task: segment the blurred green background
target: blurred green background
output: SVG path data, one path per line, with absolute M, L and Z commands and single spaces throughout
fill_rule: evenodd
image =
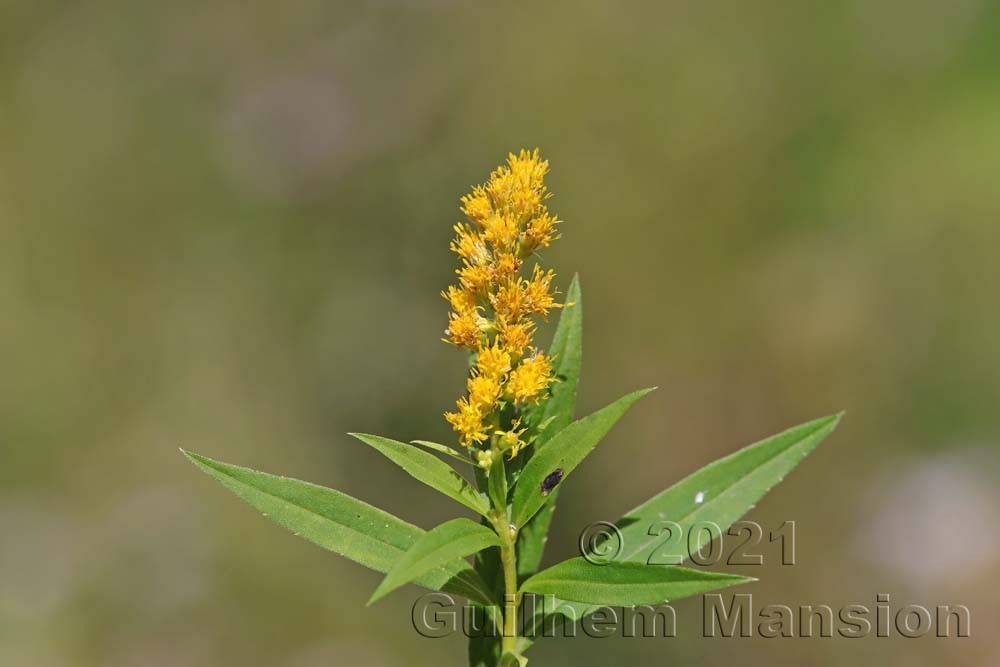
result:
M 413 586 L 370 609 L 362 606 L 381 577 L 293 537 L 258 516 L 181 458 L 178 448 L 336 487 L 427 528 L 461 511 L 344 434 L 350 430 L 443 441 L 451 436 L 441 415 L 463 388 L 465 357 L 440 341 L 455 258 L 447 250 L 460 196 L 514 149 L 539 146 L 553 165 L 549 183 L 565 237 L 543 255 L 564 288 L 579 271 L 585 294 L 585 363 L 579 411 L 586 413 L 637 386 L 658 384 L 587 461 L 563 492 L 546 562 L 576 554 L 578 532 L 592 520 L 610 520 L 708 461 L 795 423 L 847 408 L 842 428 L 749 515 L 768 529 L 797 521 L 798 566 L 742 569 L 763 580 L 746 588 L 762 604 L 867 604 L 889 592 L 894 604 L 966 604 L 972 611 L 972 639 L 700 639 L 700 601 L 678 601 L 678 639 L 545 639 L 529 655 L 538 664 L 859 665 L 985 665 L 998 659 L 987 634 L 1000 620 L 992 591 L 1000 568 L 1000 505 L 997 404 L 1000 397 L 1000 6 L 987 0 L 806 2 L 403 2 L 67 2 L 15 0 L 0 5 L 0 664 L 9 666 L 394 665 L 464 664 L 463 639 L 422 640 L 410 627 Z

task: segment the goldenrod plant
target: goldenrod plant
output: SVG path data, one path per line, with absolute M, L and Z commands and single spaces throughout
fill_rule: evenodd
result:
M 419 439 L 409 443 L 361 433 L 350 434 L 388 458 L 418 480 L 478 514 L 479 521 L 458 517 L 426 531 L 341 492 L 185 453 L 194 464 L 272 520 L 305 539 L 386 575 L 371 596 L 370 604 L 409 582 L 465 598 L 480 611 L 490 627 L 470 639 L 469 662 L 474 667 L 526 665 L 525 653 L 547 622 L 579 620 L 599 607 L 655 604 L 749 581 L 746 577 L 651 563 L 664 538 L 653 527 L 666 521 L 692 536 L 688 548 L 698 550 L 716 535 L 691 528 L 711 524 L 724 532 L 837 426 L 840 414 L 811 421 L 747 447 L 688 476 L 625 515 L 615 526 L 620 547 L 612 560 L 603 563 L 584 555 L 538 570 L 559 489 L 626 411 L 652 389 L 636 390 L 588 416 L 574 421 L 582 348 L 582 296 L 578 278 L 573 278 L 561 303 L 554 292 L 555 274 L 539 265 L 539 252 L 559 238 L 557 218 L 549 212 L 545 179 L 549 166 L 536 150 L 514 154 L 460 202 L 465 221 L 456 224 L 452 249 L 460 259 L 456 283 L 442 293 L 450 305 L 445 341 L 468 352 L 470 369 L 464 394 L 445 418 L 457 435 L 454 447 Z M 537 323 L 557 309 L 561 314 L 547 352 L 535 343 Z M 521 600 L 526 593 L 545 597 L 545 603 L 528 610 Z

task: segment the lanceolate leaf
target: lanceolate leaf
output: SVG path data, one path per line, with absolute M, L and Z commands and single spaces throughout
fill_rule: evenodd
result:
M 571 423 L 575 413 L 575 406 L 582 361 L 582 322 L 583 318 L 582 295 L 578 276 L 574 275 L 566 295 L 565 306 L 562 310 L 549 352 L 555 359 L 555 372 L 558 380 L 552 388 L 550 397 L 544 403 L 537 423 L 543 426 L 529 453 L 540 451 L 553 436 Z M 518 535 L 518 575 L 523 578 L 535 572 L 540 565 L 547 536 L 554 512 L 558 491 L 557 487 L 546 498 L 543 506 L 521 529 Z
M 388 572 L 426 531 L 352 497 L 337 491 L 298 480 L 272 475 L 217 461 L 185 451 L 185 456 L 206 473 L 273 521 L 311 542 L 377 571 Z M 429 588 L 459 595 L 486 604 L 494 604 L 487 586 L 468 564 L 458 560 L 435 568 L 417 579 L 416 583 Z
M 559 598 L 592 604 L 613 606 L 626 605 L 655 604 L 754 580 L 745 577 L 670 566 L 650 566 L 637 563 L 619 562 L 596 565 L 578 557 L 564 561 L 529 578 L 521 587 L 521 591 L 544 595 L 553 595 Z
M 379 451 L 415 478 L 484 516 L 488 514 L 490 509 L 487 499 L 480 493 L 463 477 L 447 464 L 436 457 L 412 445 L 378 436 L 356 433 L 349 434 Z
M 712 522 L 724 532 L 837 426 L 840 414 L 806 423 L 747 447 L 698 471 L 627 514 L 618 524 L 622 534 L 622 551 L 617 560 L 646 563 L 664 541 L 666 534 L 655 528 L 665 521 L 675 521 L 685 533 L 699 522 Z M 539 636 L 544 623 L 553 622 L 553 617 L 564 617 L 566 622 L 575 622 L 593 611 L 595 606 L 548 597 L 533 610 L 526 633 L 530 636 Z M 678 550 L 686 551 L 688 546 L 686 533 Z M 770 483 L 760 477 L 765 471 L 770 474 Z M 695 539 L 709 537 L 707 530 Z M 532 641 L 525 638 L 521 644 L 525 647 Z
M 512 519 L 515 525 L 520 527 L 537 512 L 556 485 L 572 471 L 600 441 L 624 413 L 640 398 L 650 392 L 652 388 L 634 392 L 592 414 L 569 425 L 553 437 L 545 447 L 535 453 L 525 466 L 514 489 Z
M 488 491 L 493 503 L 495 507 L 506 510 L 508 490 L 507 477 L 503 455 L 501 454 L 496 457 L 492 464 L 488 474 Z
M 500 541 L 495 532 L 466 518 L 459 518 L 443 523 L 421 536 L 399 560 L 383 580 L 371 597 L 369 605 L 396 589 L 438 568 L 492 546 L 500 546 Z
M 700 531 L 689 545 L 687 537 L 691 527 L 702 522 L 713 522 L 722 532 L 745 514 L 763 496 L 780 481 L 838 425 L 842 413 L 808 422 L 746 447 L 699 470 L 628 513 L 618 523 L 622 537 L 622 551 L 617 560 L 646 563 L 668 536 L 661 528 L 666 520 L 678 524 L 683 532 L 683 546 L 679 551 L 688 556 L 713 538 L 710 531 Z
M 413 440 L 412 443 L 419 445 L 446 455 L 450 457 L 458 460 L 466 464 L 473 465 L 472 461 L 468 456 L 464 456 L 452 448 L 435 442 L 423 440 Z
M 582 363 L 582 328 L 583 318 L 582 295 L 578 276 L 574 275 L 566 295 L 565 303 L 548 353 L 555 359 L 555 373 L 558 380 L 552 387 L 550 397 L 543 404 L 538 424 L 546 424 L 533 445 L 537 451 L 545 447 L 546 443 L 557 433 L 571 423 L 575 408 L 576 398 Z

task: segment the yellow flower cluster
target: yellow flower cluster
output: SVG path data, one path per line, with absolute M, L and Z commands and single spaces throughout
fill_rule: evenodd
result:
M 475 353 L 476 362 L 467 383 L 468 395 L 458 400 L 456 411 L 445 414 L 464 446 L 471 447 L 490 441 L 489 449 L 476 453 L 481 465 L 493 460 L 493 451 L 508 452 L 512 459 L 525 444 L 519 419 L 515 418 L 507 430 L 500 430 L 500 410 L 510 404 L 517 410 L 544 397 L 554 379 L 551 359 L 531 344 L 535 329 L 534 316 L 546 318 L 551 309 L 557 307 L 551 290 L 554 273 L 535 265 L 526 278 L 522 273 L 523 265 L 531 255 L 557 238 L 556 218 L 548 212 L 545 202 L 549 196 L 543 180 L 549 168 L 537 150 L 508 155 L 507 164 L 496 169 L 486 184 L 477 186 L 460 201 L 467 221 L 454 225 L 456 236 L 450 247 L 461 259 L 457 283 L 441 293 L 451 306 L 446 340 Z

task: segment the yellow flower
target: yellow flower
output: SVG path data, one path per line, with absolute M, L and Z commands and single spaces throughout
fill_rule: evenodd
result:
M 476 349 L 479 344 L 481 333 L 482 318 L 477 311 L 473 310 L 458 314 L 452 313 L 449 320 L 449 325 L 447 330 L 448 340 L 457 346 L 472 349 Z
M 480 264 L 471 265 L 467 264 L 457 271 L 461 283 L 464 288 L 477 292 L 485 291 L 491 285 L 491 276 L 489 268 Z
M 467 262 L 475 264 L 482 264 L 489 260 L 490 257 L 483 237 L 478 233 L 473 230 L 467 225 L 458 222 L 454 227 L 456 235 L 449 248 Z
M 508 168 L 515 179 L 527 188 L 544 190 L 543 180 L 549 169 L 548 161 L 540 159 L 539 148 L 533 151 L 521 150 L 517 156 L 509 153 L 508 160 Z
M 471 194 L 463 196 L 461 199 L 462 205 L 461 210 L 472 222 L 481 223 L 489 216 L 493 213 L 489 198 L 485 190 L 482 186 L 476 186 Z
M 507 451 L 513 458 L 527 443 L 521 438 L 527 429 L 520 427 L 520 410 L 527 404 L 541 400 L 553 380 L 551 359 L 531 347 L 536 325 L 533 316 L 546 317 L 555 304 L 552 289 L 554 272 L 535 265 L 529 278 L 521 275 L 524 259 L 556 239 L 557 218 L 549 212 L 545 204 L 550 195 L 543 181 L 549 166 L 536 150 L 509 154 L 506 162 L 491 173 L 487 182 L 461 198 L 461 209 L 468 221 L 454 224 L 455 237 L 450 247 L 461 259 L 457 283 L 441 294 L 450 304 L 447 341 L 476 353 L 476 365 L 467 379 L 468 394 L 457 402 L 457 410 L 445 415 L 465 446 L 476 447 L 475 461 L 488 467 L 495 454 Z M 502 397 L 513 402 L 513 415 L 501 414 Z M 490 444 L 479 449 L 489 439 Z
M 492 376 L 478 374 L 469 378 L 468 383 L 468 387 L 469 395 L 468 402 L 481 413 L 485 414 L 491 411 L 495 406 L 496 401 L 499 397 L 501 389 L 498 379 Z
M 526 220 L 540 212 L 543 207 L 543 202 L 548 196 L 543 181 L 544 177 L 548 170 L 548 162 L 540 159 L 537 149 L 532 153 L 522 150 L 517 157 L 509 156 L 508 163 L 517 186 L 510 193 L 510 208 Z
M 490 303 L 501 320 L 513 322 L 519 320 L 527 308 L 526 294 L 520 279 L 508 281 L 497 289 L 495 294 L 490 296 Z
M 553 380 L 550 360 L 542 352 L 536 351 L 533 355 L 527 358 L 516 368 L 512 371 L 506 384 L 507 394 L 519 405 L 537 401 Z
M 526 282 L 524 291 L 525 305 L 528 312 L 547 318 L 548 311 L 556 306 L 550 290 L 551 283 L 554 278 L 554 271 L 543 272 L 536 264 L 531 281 Z
M 527 256 L 539 248 L 548 247 L 552 241 L 559 238 L 559 235 L 554 231 L 554 227 L 557 222 L 555 218 L 546 212 L 539 216 L 531 219 L 526 226 L 522 246 L 522 252 L 523 256 Z
M 476 310 L 478 305 L 476 296 L 473 291 L 465 289 L 460 289 L 454 286 L 450 286 L 446 292 L 442 292 L 442 296 L 449 301 L 453 311 L 458 314 L 466 314 Z
M 548 170 L 548 162 L 540 159 L 538 150 L 531 152 L 523 150 L 516 156 L 512 154 L 508 155 L 507 165 L 500 167 L 492 173 L 489 182 L 485 185 L 485 190 L 496 210 L 505 210 L 519 217 L 529 217 L 540 211 L 547 195 L 543 180 Z
M 544 197 L 544 192 L 531 188 L 520 187 L 513 190 L 510 195 L 510 208 L 519 218 L 526 218 L 532 216 L 538 212 L 542 205 L 542 201 Z
M 516 220 L 510 216 L 495 214 L 485 220 L 484 225 L 483 238 L 491 244 L 494 249 L 503 252 L 508 251 L 514 247 L 517 242 L 520 231 Z
M 529 321 L 520 321 L 511 323 L 502 322 L 500 325 L 500 339 L 505 349 L 508 350 L 513 358 L 520 358 L 531 343 L 534 329 L 534 324 Z
M 490 179 L 485 186 L 485 190 L 488 195 L 494 209 L 503 210 L 509 208 L 510 193 L 515 184 L 508 168 L 501 166 L 491 174 Z
M 488 439 L 481 413 L 464 398 L 457 402 L 458 411 L 453 413 L 446 413 L 445 418 L 461 436 L 461 444 L 468 447 Z
M 493 346 L 484 348 L 479 351 L 477 361 L 477 367 L 480 373 L 484 376 L 500 379 L 511 370 L 511 361 L 510 354 L 499 346 L 495 344 Z
M 526 444 L 521 438 L 527 428 L 517 428 L 522 424 L 519 418 L 513 421 L 511 429 L 504 431 L 499 430 L 494 433 L 498 436 L 497 444 L 500 451 L 510 451 L 510 458 L 513 459 Z
M 514 254 L 502 254 L 496 261 L 494 266 L 495 282 L 500 283 L 517 275 L 522 263 Z

